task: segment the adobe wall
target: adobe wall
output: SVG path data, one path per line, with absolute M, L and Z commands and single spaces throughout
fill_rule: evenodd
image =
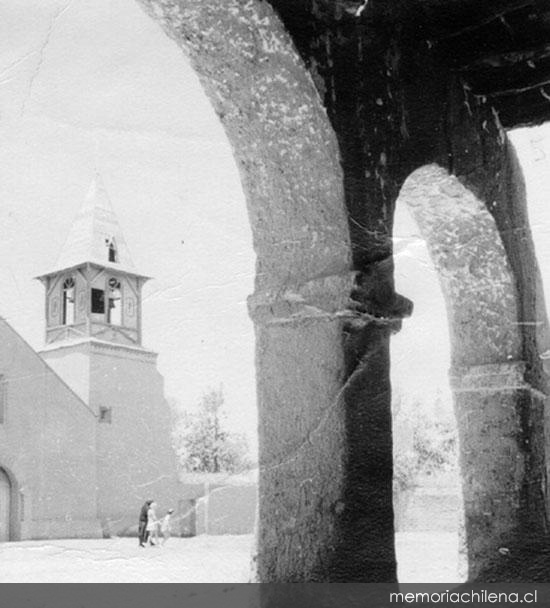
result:
M 182 487 L 178 480 L 176 469 L 176 456 L 172 446 L 170 411 L 163 392 L 163 379 L 156 367 L 156 355 L 147 351 L 132 350 L 120 345 L 97 344 L 91 343 L 89 347 L 90 367 L 90 405 L 98 414 L 101 407 L 111 408 L 110 422 L 97 422 L 97 468 L 98 514 L 105 535 L 133 533 L 137 527 L 137 521 L 140 509 L 145 500 L 154 499 L 158 504 L 158 516 L 163 515 L 168 508 L 178 509 Z
M 94 416 L 94 458 L 96 466 L 94 491 L 97 497 L 97 514 L 104 536 L 136 534 L 139 511 L 146 499 L 157 500 L 160 516 L 169 508 L 178 509 L 182 496 L 182 487 L 177 478 L 175 453 L 172 447 L 170 409 L 165 399 L 163 379 L 156 367 L 156 354 L 146 350 L 121 344 L 86 340 L 76 343 L 61 344 L 55 349 L 42 351 L 41 355 L 63 379 L 81 393 Z M 105 421 L 101 420 L 101 408 L 109 410 Z
M 195 534 L 223 535 L 228 534 L 234 535 L 252 534 L 254 530 L 258 489 L 256 484 L 251 484 L 229 485 L 211 488 L 207 496 L 203 496 L 197 500 L 195 511 Z
M 84 348 L 76 348 L 69 345 L 64 346 L 61 344 L 49 349 L 38 351 L 38 353 L 42 358 L 71 388 L 85 403 L 88 403 L 90 386 L 89 369 L 89 360 L 88 355 Z
M 0 466 L 8 472 L 17 497 L 13 504 L 12 540 L 27 539 L 77 537 L 98 537 L 101 533 L 96 513 L 95 479 L 95 417 L 90 410 L 60 379 L 4 320 L 0 320 L 0 373 L 7 379 L 7 403 L 5 421 L 0 426 Z

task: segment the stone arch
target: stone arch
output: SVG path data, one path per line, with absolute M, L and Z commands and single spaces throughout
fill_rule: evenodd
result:
M 20 514 L 19 485 L 15 477 L 10 468 L 7 467 L 0 461 L 0 477 L 4 478 L 7 482 L 8 488 L 8 499 L 9 501 L 7 510 L 8 518 L 8 541 L 16 541 L 20 539 Z M 0 483 L 2 483 L 1 478 Z
M 393 206 L 406 174 L 423 163 L 439 162 L 464 179 L 486 201 L 496 221 L 517 285 L 518 323 L 531 323 L 533 283 L 528 270 L 529 248 L 517 238 L 522 211 L 513 191 L 519 183 L 510 171 L 505 134 L 490 104 L 471 98 L 455 75 L 430 55 L 430 45 L 396 25 L 406 18 L 415 30 L 415 13 L 378 13 L 376 4 L 355 12 L 337 2 L 331 10 L 287 7 L 289 3 L 229 0 L 222 11 L 214 0 L 137 0 L 190 58 L 233 146 L 247 201 L 257 259 L 256 288 L 248 303 L 256 329 L 261 463 L 258 573 L 261 581 L 333 580 L 370 582 L 395 580 L 391 499 L 392 474 L 389 363 L 389 337 L 411 310 L 408 302 L 393 291 L 391 237 Z M 514 396 L 515 428 L 530 468 L 522 480 L 516 520 L 544 520 L 544 483 L 541 466 L 544 450 L 526 447 L 545 440 L 532 431 L 542 419 L 541 403 L 530 407 L 544 381 L 537 358 L 537 335 L 524 326 L 522 357 L 530 387 Z M 357 272 L 352 314 L 348 311 L 352 263 Z M 357 19 L 363 11 L 372 28 Z M 353 246 L 351 260 L 348 218 Z
M 515 282 L 496 223 L 484 204 L 454 176 L 437 165 L 427 165 L 416 170 L 406 179 L 399 197 L 409 207 L 426 242 L 438 273 L 448 309 L 452 344 L 452 364 L 454 369 L 515 360 L 521 359 L 521 337 L 518 331 L 518 315 Z
M 221 12 L 219 3 L 209 0 L 203 2 L 138 0 L 189 57 L 227 133 L 238 166 L 247 203 L 257 261 L 255 292 L 248 300 L 250 315 L 255 323 L 260 463 L 260 492 L 257 572 L 260 581 L 326 580 L 338 533 L 335 522 L 344 507 L 341 499 L 345 473 L 344 403 L 341 397 L 345 366 L 342 345 L 342 328 L 352 284 L 351 251 L 338 144 L 317 89 L 281 23 L 269 3 L 228 1 Z
M 465 526 L 464 541 L 470 579 L 476 577 L 498 554 L 498 549 L 515 544 L 522 528 L 520 507 L 524 499 L 528 460 L 522 436 L 522 410 L 531 399 L 545 399 L 525 379 L 527 364 L 524 358 L 516 282 L 497 224 L 484 202 L 480 200 L 455 177 L 437 165 L 427 165 L 416 170 L 407 178 L 401 190 L 399 201 L 408 206 L 426 242 L 440 281 L 447 309 L 451 341 L 451 382 L 460 441 L 460 461 L 464 500 Z

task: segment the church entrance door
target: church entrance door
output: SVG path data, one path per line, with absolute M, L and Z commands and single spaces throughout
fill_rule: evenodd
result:
M 7 474 L 0 468 L 0 542 L 9 541 L 10 521 L 10 509 L 11 485 Z

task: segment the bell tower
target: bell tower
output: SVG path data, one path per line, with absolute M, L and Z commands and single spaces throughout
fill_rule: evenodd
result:
M 143 502 L 142 490 L 164 504 L 176 505 L 179 490 L 175 454 L 171 445 L 170 410 L 164 395 L 164 381 L 156 366 L 157 354 L 142 346 L 142 287 L 149 278 L 136 271 L 119 224 L 101 179 L 96 175 L 71 228 L 53 270 L 38 277 L 46 288 L 46 344 L 40 355 L 66 383 L 95 413 L 97 423 L 95 436 L 98 515 L 105 535 L 126 533 L 133 522 L 135 508 Z
M 38 277 L 46 287 L 46 346 L 48 350 L 55 346 L 89 339 L 137 347 L 141 347 L 141 290 L 148 278 L 136 271 L 121 230 L 101 178 L 97 174 L 91 184 L 82 206 L 73 224 L 53 270 Z

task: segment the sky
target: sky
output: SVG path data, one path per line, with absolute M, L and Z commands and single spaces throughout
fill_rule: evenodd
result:
M 54 0 L 6 0 L 0 4 L 0 232 L 0 312 L 35 349 L 40 349 L 44 339 L 44 289 L 33 277 L 52 267 L 96 170 L 101 174 L 138 271 L 155 278 L 144 287 L 143 344 L 159 353 L 159 369 L 164 376 L 166 394 L 192 409 L 207 389 L 223 384 L 232 428 L 246 431 L 254 442 L 256 423 L 253 326 L 247 315 L 246 298 L 253 290 L 255 260 L 243 193 L 231 151 L 220 124 L 182 52 L 132 0 L 74 0 L 68 4 Z
M 159 353 L 159 369 L 165 378 L 166 393 L 187 409 L 195 407 L 204 391 L 223 384 L 232 428 L 246 432 L 254 445 L 256 438 L 256 420 L 253 327 L 246 310 L 246 298 L 253 290 L 255 260 L 244 198 L 231 150 L 221 126 L 183 53 L 132 0 L 4 0 L 0 5 L 0 255 L 0 313 L 37 351 L 44 344 L 44 288 L 32 278 L 52 266 L 96 170 L 101 174 L 138 271 L 155 278 L 144 287 L 143 344 Z M 415 301 L 415 312 L 392 342 L 392 379 L 397 389 L 411 397 L 448 393 L 449 344 L 445 308 L 435 272 L 415 225 L 399 202 L 396 223 L 396 284 L 399 292 Z M 549 197 L 550 126 L 513 133 L 526 175 L 533 232 L 547 293 L 550 288 L 550 239 L 546 237 L 550 223 L 547 201 Z

